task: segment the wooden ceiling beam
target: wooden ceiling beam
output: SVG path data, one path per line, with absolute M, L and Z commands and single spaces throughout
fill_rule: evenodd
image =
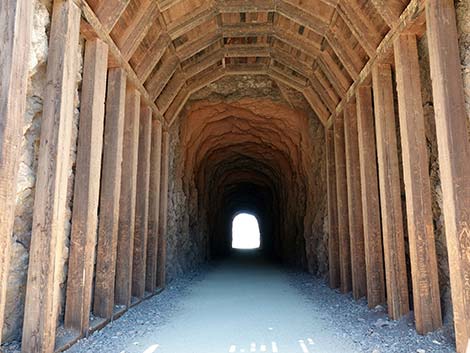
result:
M 307 77 L 313 75 L 313 71 L 312 68 L 305 64 L 300 61 L 296 58 L 290 54 L 288 54 L 283 51 L 278 50 L 274 50 L 272 53 L 272 58 L 281 63 L 294 70 Z
M 213 82 L 214 82 L 223 77 L 225 73 L 225 69 L 221 67 L 218 69 L 214 70 L 208 74 L 201 77 L 197 79 L 192 81 L 188 86 L 188 87 L 190 94 L 192 94 L 202 88 L 208 85 Z
M 294 76 L 290 75 L 283 71 L 279 68 L 272 65 L 271 64 L 268 70 L 268 74 L 278 80 L 286 84 L 291 87 L 295 88 L 299 91 L 303 91 L 308 84 L 307 81 L 299 77 Z
M 215 32 L 210 32 L 203 36 L 196 39 L 196 40 L 188 42 L 177 48 L 176 49 L 176 55 L 179 59 L 182 62 L 188 59 L 199 52 L 205 49 L 211 45 L 222 39 L 222 37 L 219 31 L 213 31 Z
M 216 7 L 217 7 L 220 13 L 241 13 L 264 12 L 275 12 L 275 7 L 273 0 L 258 0 L 254 1 L 238 0 L 215 0 Z
M 300 8 L 292 4 L 282 0 L 279 0 L 276 7 L 276 11 L 281 15 L 301 25 L 302 25 L 316 33 L 322 35 L 325 33 L 328 28 L 328 24 L 322 19 L 317 17 L 313 14 L 311 14 Z
M 305 88 L 302 92 L 305 98 L 311 107 L 312 109 L 317 115 L 319 119 L 322 123 L 324 125 L 326 125 L 328 118 L 330 114 L 327 109 L 325 105 L 314 89 L 310 86 L 309 86 Z
M 334 90 L 331 83 L 323 74 L 318 68 L 312 76 L 311 80 L 318 82 L 320 86 L 315 86 L 322 89 L 320 90 L 323 91 L 325 97 L 323 100 L 326 104 L 327 100 L 329 104 L 328 106 L 330 108 L 331 106 L 330 112 L 333 112 L 340 101 L 340 97 Z
M 183 0 L 153 0 L 158 2 L 158 6 L 161 12 L 163 12 L 182 1 Z
M 116 67 L 118 66 L 124 69 L 127 74 L 127 79 L 141 94 L 141 98 L 147 105 L 151 107 L 155 115 L 158 119 L 162 119 L 162 115 L 155 104 L 153 99 L 151 99 L 149 93 L 146 89 L 141 81 L 137 76 L 135 72 L 128 62 L 125 60 L 116 44 L 102 25 L 100 21 L 95 14 L 86 1 L 87 0 L 73 0 L 76 5 L 80 8 L 84 19 L 81 26 L 85 25 L 89 28 L 83 29 L 89 33 L 93 33 L 98 38 L 99 38 L 107 44 L 109 48 L 109 52 L 114 61 L 113 65 Z
M 342 96 L 344 95 L 351 84 L 350 80 L 333 59 L 330 53 L 324 51 L 317 61 L 317 65 L 321 68 L 325 74 L 332 82 L 338 93 Z
M 335 109 L 337 104 L 335 102 L 325 90 L 324 86 L 319 81 L 316 76 L 312 76 L 310 79 L 310 83 L 313 89 L 315 90 L 322 101 L 327 108 L 330 113 L 334 111 L 335 111 Z
M 168 33 L 172 40 L 174 40 L 179 37 L 189 32 L 198 26 L 216 17 L 218 13 L 214 8 L 208 7 L 210 8 L 204 8 L 200 11 L 195 12 L 197 13 L 192 13 L 181 21 L 179 21 L 176 23 L 172 23 L 168 24 L 167 29 Z
M 99 2 L 99 3 L 94 12 L 101 23 L 105 32 L 109 34 L 129 4 L 130 0 L 103 0 Z
M 201 61 L 197 62 L 196 63 L 184 68 L 184 72 L 186 73 L 186 77 L 190 78 L 196 75 L 210 67 L 215 64 L 221 61 L 224 57 L 224 51 L 221 49 L 215 51 L 204 57 Z
M 359 74 L 360 70 L 353 62 L 352 56 L 355 56 L 354 52 L 352 51 L 350 47 L 346 48 L 344 46 L 346 43 L 337 38 L 333 33 L 330 32 L 326 34 L 326 38 L 328 42 L 332 48 L 335 52 L 342 64 L 348 72 L 353 79 L 356 80 Z
M 274 37 L 296 49 L 308 54 L 309 55 L 314 57 L 318 56 L 321 50 L 321 43 L 319 43 L 309 40 L 304 37 L 294 34 L 291 32 L 283 30 L 276 28 L 273 35 Z
M 225 51 L 225 56 L 228 57 L 267 57 L 271 56 L 271 49 L 269 45 L 265 44 L 242 44 L 238 45 L 224 45 Z
M 237 24 L 233 24 L 225 25 L 222 28 L 222 32 L 224 37 L 256 37 L 268 35 L 272 35 L 274 31 L 274 26 L 270 23 L 241 23 Z
M 266 75 L 268 71 L 268 65 L 264 64 L 233 64 L 231 65 L 227 65 L 225 70 L 225 74 L 228 75 Z
M 168 48 L 171 41 L 170 37 L 166 33 L 162 33 L 159 37 L 156 36 L 157 40 L 153 42 L 142 59 L 135 68 L 136 74 L 140 78 L 142 82 L 145 82 L 155 67 L 161 59 Z
M 390 27 L 388 28 L 393 28 L 398 21 L 403 11 L 406 7 L 407 1 L 405 0 L 371 0 L 371 2 L 374 6 L 385 22 Z
M 173 57 L 168 60 L 164 62 L 157 72 L 146 82 L 145 86 L 149 93 L 154 102 L 158 97 L 176 70 L 179 64 L 179 60 L 175 57 Z
M 188 87 L 189 86 L 184 86 L 179 92 L 178 94 L 169 107 L 164 116 L 169 125 L 173 124 L 177 116 L 181 111 L 184 107 L 191 95 L 191 93 Z
M 127 61 L 129 61 L 133 54 L 148 32 L 154 21 L 160 14 L 156 2 L 152 0 L 147 0 L 140 6 L 139 10 L 125 31 L 120 37 L 116 39 L 116 43 L 120 49 L 123 57 Z
M 163 114 L 164 114 L 172 102 L 175 98 L 186 82 L 186 78 L 185 73 L 180 70 L 177 70 L 167 84 L 162 92 L 158 97 L 156 102 L 157 106 Z

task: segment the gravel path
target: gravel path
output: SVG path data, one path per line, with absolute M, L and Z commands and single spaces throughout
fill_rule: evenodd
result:
M 443 331 L 424 336 L 417 335 L 410 317 L 395 322 L 389 321 L 382 307 L 368 310 L 365 301 L 355 302 L 350 295 L 343 295 L 328 288 L 323 281 L 307 274 L 289 271 L 263 261 L 251 255 L 244 254 L 189 274 L 175 281 L 162 293 L 129 310 L 123 317 L 78 343 L 66 352 L 71 353 L 221 353 L 265 352 L 278 353 L 340 353 L 344 352 L 397 353 L 446 353 L 455 352 L 455 348 Z

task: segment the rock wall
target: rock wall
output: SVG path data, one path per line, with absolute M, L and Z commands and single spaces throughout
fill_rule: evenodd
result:
M 464 86 L 468 120 L 469 122 L 468 127 L 469 135 L 470 137 L 470 0 L 455 0 L 456 11 L 457 15 L 457 22 L 459 34 L 459 42 L 461 50 L 461 55 L 462 71 L 464 82 Z
M 6 342 L 20 338 L 22 329 L 29 257 L 29 252 L 32 224 L 38 154 L 46 77 L 48 46 L 52 5 L 52 0 L 34 0 L 34 12 L 32 42 L 30 53 L 28 86 L 26 112 L 24 118 L 22 149 L 16 195 L 16 204 L 14 230 L 12 235 L 13 241 L 7 293 L 5 316 L 5 324 L 3 330 L 3 341 Z M 66 237 L 59 240 L 63 247 L 63 255 L 60 261 L 61 294 L 60 313 L 63 311 L 67 270 L 68 253 L 74 172 L 78 126 L 79 91 L 81 79 L 83 41 L 81 40 L 80 51 L 76 53 L 80 57 L 75 92 L 75 109 L 69 170 L 70 169 L 68 189 L 66 221 L 64 225 Z

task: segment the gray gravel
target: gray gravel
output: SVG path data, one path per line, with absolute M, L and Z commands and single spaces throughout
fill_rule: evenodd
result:
M 387 320 L 385 308 L 379 307 L 374 310 L 369 310 L 365 301 L 354 301 L 350 295 L 344 295 L 328 288 L 324 281 L 307 274 L 285 269 L 248 256 L 244 256 L 206 267 L 173 281 L 164 292 L 130 309 L 125 315 L 89 337 L 80 341 L 66 352 L 71 353 L 99 352 L 104 353 L 202 353 L 246 352 L 311 353 L 367 352 L 372 353 L 438 353 L 456 352 L 454 346 L 443 330 L 424 336 L 418 335 L 414 329 L 411 316 L 395 322 Z

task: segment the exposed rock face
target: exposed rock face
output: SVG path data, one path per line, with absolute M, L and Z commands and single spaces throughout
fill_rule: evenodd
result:
M 463 72 L 465 94 L 467 111 L 467 115 L 469 123 L 468 125 L 469 137 L 470 135 L 470 0 L 455 0 L 456 9 L 457 17 L 457 22 L 459 33 L 459 42 L 461 50 L 462 74 Z
M 3 341 L 7 342 L 11 340 L 18 339 L 21 335 L 29 258 L 29 249 L 31 235 L 37 166 L 44 94 L 46 82 L 46 66 L 48 51 L 48 36 L 51 18 L 52 0 L 34 0 L 34 8 L 33 29 L 30 53 L 27 101 L 23 132 L 22 153 L 20 162 L 16 195 L 16 203 L 15 218 L 8 288 L 7 292 L 5 325 L 3 331 Z M 66 235 L 64 239 L 60 239 L 59 243 L 63 245 L 63 255 L 59 263 L 61 283 L 61 311 L 62 313 L 65 293 L 70 225 L 76 144 L 78 125 L 79 88 L 81 80 L 81 71 L 83 54 L 81 49 L 77 54 L 79 58 L 75 99 L 75 108 L 72 141 L 66 222 L 64 226 Z
M 236 212 L 245 211 L 255 214 L 259 221 L 265 250 L 288 263 L 307 268 L 312 272 L 326 273 L 326 249 L 323 229 L 325 213 L 326 195 L 324 181 L 324 133 L 323 128 L 310 110 L 308 104 L 297 94 L 284 87 L 282 94 L 275 82 L 263 76 L 245 76 L 237 78 L 224 78 L 197 93 L 183 114 L 179 127 L 175 127 L 173 133 L 169 213 L 168 268 L 170 278 L 194 264 L 207 258 L 226 254 L 231 248 L 231 223 Z

